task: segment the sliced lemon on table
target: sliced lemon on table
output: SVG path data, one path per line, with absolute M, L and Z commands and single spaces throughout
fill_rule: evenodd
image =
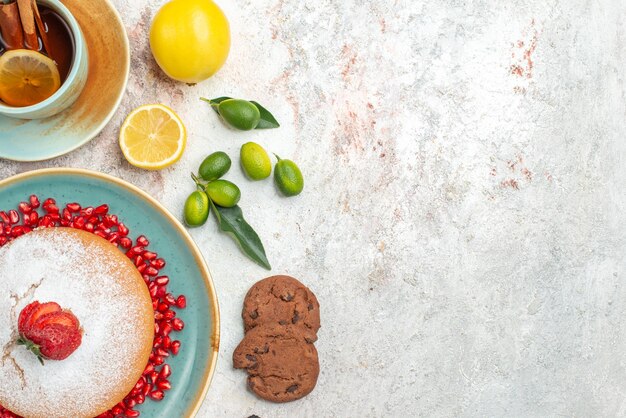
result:
M 19 49 L 6 52 L 0 57 L 0 99 L 8 105 L 18 107 L 30 106 L 43 101 L 51 96 L 60 88 L 61 82 L 59 72 L 56 64 L 53 60 L 38 52 L 29 50 Z
M 161 104 L 152 104 L 139 107 L 129 114 L 121 128 L 119 141 L 121 150 L 129 163 L 137 167 L 150 170 L 157 170 L 165 168 L 177 162 L 181 157 L 185 148 L 187 136 L 185 127 L 179 116 L 170 108 Z

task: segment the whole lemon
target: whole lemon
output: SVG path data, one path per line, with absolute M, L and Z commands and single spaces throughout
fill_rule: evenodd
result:
M 228 20 L 220 8 L 212 0 L 173 0 L 166 4 L 159 10 L 154 19 L 150 31 L 150 46 L 155 59 L 163 71 L 171 78 L 185 83 L 194 84 L 202 81 L 210 77 L 218 71 L 226 61 L 230 47 L 230 33 Z

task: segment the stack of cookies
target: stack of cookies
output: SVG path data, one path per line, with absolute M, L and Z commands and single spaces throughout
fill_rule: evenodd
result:
M 249 291 L 245 299 L 242 315 L 244 323 L 245 336 L 233 354 L 234 367 L 248 370 L 248 387 L 261 398 L 274 402 L 287 402 L 299 399 L 309 394 L 315 387 L 319 373 L 319 364 L 317 350 L 313 344 L 317 339 L 317 332 L 320 327 L 320 315 L 319 304 L 315 295 L 305 286 L 293 277 L 281 275 L 267 278 L 256 283 Z

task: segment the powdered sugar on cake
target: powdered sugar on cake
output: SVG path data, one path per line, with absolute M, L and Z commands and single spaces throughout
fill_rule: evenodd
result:
M 138 324 L 144 324 L 141 307 L 145 302 L 137 292 L 127 292 L 120 282 L 119 273 L 124 267 L 120 261 L 107 255 L 99 246 L 83 243 L 67 232 L 61 230 L 54 234 L 40 234 L 36 231 L 21 237 L 0 250 L 0 399 L 11 399 L 5 406 L 30 405 L 40 405 L 37 415 L 51 417 L 64 417 L 69 409 L 75 417 L 87 416 L 94 406 L 106 403 L 109 394 L 120 386 L 125 377 L 124 366 L 130 358 L 135 358 L 142 349 L 136 340 Z M 62 361 L 47 361 L 43 367 L 34 355 L 23 348 L 14 344 L 17 333 L 17 318 L 23 307 L 36 300 L 42 302 L 54 301 L 65 309 L 69 309 L 79 320 L 84 332 L 81 346 L 68 358 Z

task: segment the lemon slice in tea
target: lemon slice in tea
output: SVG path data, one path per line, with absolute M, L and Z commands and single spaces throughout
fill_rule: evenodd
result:
M 60 88 L 61 82 L 59 72 L 56 64 L 53 60 L 38 52 L 29 50 L 19 49 L 9 51 L 0 56 L 0 99 L 8 105 L 18 107 L 30 106 L 43 101 L 51 96 Z
M 129 163 L 137 167 L 150 170 L 156 170 L 168 167 L 180 159 L 185 148 L 187 136 L 185 126 L 179 117 L 172 109 L 160 104 L 141 106 L 130 113 L 121 128 L 120 135 L 120 147 L 125 157 Z

